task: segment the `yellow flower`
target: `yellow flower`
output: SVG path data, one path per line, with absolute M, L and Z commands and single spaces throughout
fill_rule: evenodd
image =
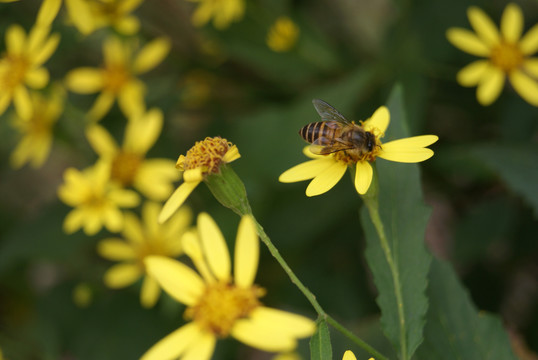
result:
M 110 179 L 125 187 L 132 186 L 151 200 L 165 200 L 174 190 L 172 183 L 180 178 L 172 160 L 160 158 L 152 159 L 145 159 L 146 154 L 156 141 L 162 129 L 163 121 L 162 112 L 158 109 L 151 109 L 146 114 L 132 116 L 127 124 L 121 149 L 105 128 L 96 124 L 89 126 L 86 132 L 87 137 L 93 149 L 99 154 L 100 158 L 111 163 L 111 170 Z
M 433 156 L 433 151 L 425 147 L 437 141 L 438 137 L 434 135 L 424 135 L 396 140 L 384 143 L 380 141 L 389 124 L 390 118 L 389 110 L 384 106 L 380 106 L 374 113 L 371 118 L 365 121 L 361 125 L 365 131 L 370 132 L 374 135 L 376 144 L 371 152 L 357 154 L 354 150 L 343 150 L 325 155 L 317 155 L 312 153 L 307 146 L 304 151 L 305 155 L 314 159 L 295 166 L 281 174 L 279 178 L 280 182 L 288 183 L 313 179 L 306 190 L 306 196 L 314 196 L 322 194 L 330 190 L 341 179 L 348 167 L 355 166 L 355 189 L 360 194 L 365 194 L 370 186 L 373 176 L 373 169 L 369 162 L 375 161 L 377 157 L 392 161 L 407 163 L 412 163 L 424 161 Z
M 123 238 L 108 238 L 99 242 L 98 251 L 101 256 L 110 260 L 123 262 L 110 268 L 104 275 L 105 284 L 112 288 L 122 288 L 132 284 L 144 275 L 140 298 L 141 304 L 147 308 L 154 306 L 160 295 L 160 289 L 157 283 L 152 277 L 148 276 L 144 264 L 144 259 L 153 255 L 169 257 L 175 257 L 183 253 L 180 238 L 191 223 L 192 217 L 191 211 L 184 206 L 165 224 L 161 225 L 157 223 L 157 217 L 161 206 L 153 202 L 146 202 L 142 210 L 142 222 L 132 212 L 125 213 L 124 226 L 122 232 Z
M 183 172 L 183 178 L 184 182 L 180 185 L 166 202 L 159 216 L 159 222 L 164 222 L 178 209 L 197 186 L 203 181 L 206 176 L 219 173 L 221 165 L 232 162 L 240 157 L 237 146 L 233 145 L 225 139 L 218 137 L 211 138 L 207 137 L 202 141 L 196 142 L 194 146 L 187 152 L 186 156 L 180 155 L 175 166 Z
M 344 354 L 342 360 L 357 360 L 353 352 L 349 350 L 346 350 Z M 369 358 L 369 360 L 376 360 L 373 358 Z
M 127 35 L 135 34 L 139 30 L 140 24 L 138 19 L 130 13 L 134 10 L 141 4 L 143 0 L 66 0 L 66 4 L 69 16 L 74 25 L 83 35 L 88 35 L 100 28 L 111 26 L 120 33 Z
M 60 0 L 45 0 L 41 6 L 36 23 L 27 36 L 23 28 L 18 25 L 12 25 L 7 29 L 5 39 L 6 53 L 0 57 L 0 115 L 2 115 L 13 99 L 17 114 L 22 118 L 31 118 L 32 106 L 27 87 L 35 89 L 40 89 L 47 85 L 49 78 L 49 73 L 42 65 L 50 58 L 58 46 L 60 38 L 58 34 L 49 35 L 50 31 L 50 26 L 60 7 Z
M 135 76 L 145 73 L 155 67 L 167 56 L 170 49 L 170 42 L 163 38 L 157 39 L 144 46 L 134 57 L 132 47 L 122 42 L 117 38 L 112 36 L 105 40 L 103 47 L 104 63 L 103 68 L 80 67 L 69 72 L 66 79 L 67 87 L 75 92 L 86 94 L 101 92 L 88 115 L 91 121 L 100 120 L 111 108 L 116 97 L 120 108 L 127 117 L 141 114 L 145 109 L 144 97 L 146 90 L 145 84 Z
M 202 360 L 211 359 L 217 339 L 231 336 L 248 345 L 266 351 L 277 352 L 290 351 L 296 347 L 298 339 L 311 336 L 315 329 L 315 323 L 306 317 L 263 306 L 259 299 L 266 292 L 253 283 L 257 270 L 259 255 L 259 244 L 254 223 L 250 216 L 244 216 L 239 225 L 235 248 L 234 275 L 231 274 L 231 260 L 225 240 L 217 225 L 208 214 L 203 213 L 198 216 L 198 228 L 199 238 L 191 232 L 183 236 L 183 245 L 186 253 L 192 260 L 199 273 L 178 261 L 163 257 L 148 257 L 145 262 L 149 273 L 153 276 L 165 291 L 178 301 L 188 306 L 183 316 L 191 321 L 173 332 L 158 342 L 142 356 L 143 360 L 184 358 Z
M 64 183 L 58 188 L 58 196 L 66 204 L 75 208 L 66 217 L 63 224 L 64 231 L 69 234 L 82 228 L 87 235 L 95 235 L 104 225 L 110 232 L 119 232 L 123 227 L 124 217 L 119 207 L 133 207 L 138 205 L 139 197 L 137 193 L 130 190 L 125 190 L 110 182 L 110 164 L 104 161 L 99 161 L 93 166 L 82 171 L 69 167 L 64 173 Z
M 22 137 L 18 144 L 12 153 L 10 159 L 11 163 L 14 168 L 19 168 L 29 162 L 33 168 L 41 167 L 49 155 L 52 144 L 53 134 L 52 129 L 62 112 L 65 95 L 63 89 L 56 87 L 51 95 L 50 99 L 46 99 L 41 95 L 35 92 L 30 93 L 30 102 L 33 110 L 30 114 L 30 118 L 23 118 L 17 115 L 13 120 L 12 126 L 21 133 Z
M 230 23 L 241 19 L 245 10 L 245 5 L 244 0 L 190 0 L 190 1 L 199 3 L 199 4 L 192 17 L 192 23 L 196 26 L 202 26 L 209 22 L 212 18 L 214 26 L 218 29 L 223 29 L 229 26 Z
M 504 85 L 506 77 L 519 95 L 530 104 L 538 107 L 538 58 L 530 56 L 538 51 L 538 24 L 534 25 L 522 38 L 523 22 L 523 13 L 517 4 L 509 3 L 503 12 L 499 31 L 491 19 L 478 7 L 469 7 L 467 13 L 470 22 L 475 32 L 460 28 L 449 28 L 446 35 L 451 43 L 461 50 L 474 55 L 487 58 L 475 61 L 463 68 L 457 75 L 458 82 L 463 86 L 472 87 L 477 85 L 477 101 L 483 105 L 489 105 L 497 99 Z
M 295 23 L 289 18 L 284 16 L 280 16 L 271 27 L 266 38 L 266 42 L 269 48 L 276 52 L 284 52 L 288 51 L 296 44 L 299 34 L 299 29 Z
M 80 308 L 87 308 L 91 304 L 93 297 L 93 293 L 92 289 L 89 284 L 85 283 L 80 283 L 75 286 L 72 294 L 73 302 Z

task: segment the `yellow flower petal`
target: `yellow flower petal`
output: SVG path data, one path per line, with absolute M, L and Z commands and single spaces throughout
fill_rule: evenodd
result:
M 128 263 L 121 263 L 123 264 L 114 265 L 105 273 L 104 278 L 105 285 L 111 288 L 122 288 L 130 285 L 137 281 L 143 273 L 141 267 L 137 265 Z
M 272 331 L 266 327 L 262 327 L 249 319 L 240 319 L 235 322 L 230 334 L 236 339 L 245 344 L 269 352 L 281 352 L 290 351 L 296 348 L 297 344 L 297 340 L 294 338 L 286 335 L 277 331 Z
M 174 161 L 169 159 L 147 159 L 139 166 L 138 171 L 133 181 L 133 186 L 145 196 L 152 200 L 159 201 L 163 201 L 170 197 L 170 196 L 174 190 L 173 182 L 179 180 L 180 174 L 175 167 Z
M 488 60 L 477 60 L 466 66 L 458 72 L 457 76 L 457 80 L 459 84 L 463 86 L 470 87 L 478 85 L 490 65 Z
M 142 209 L 142 220 L 143 226 L 146 230 L 148 236 L 152 241 L 156 235 L 160 233 L 161 229 L 165 228 L 165 225 L 160 225 L 157 221 L 158 215 L 161 209 L 161 206 L 155 202 L 151 201 L 146 201 Z M 180 212 L 178 211 L 175 215 L 176 215 Z M 168 225 L 169 223 L 165 224 Z
M 208 332 L 202 332 L 201 336 L 197 337 L 186 350 L 184 354 L 181 358 L 181 360 L 210 360 L 213 354 L 217 339 L 214 335 Z
M 124 223 L 124 219 L 123 214 L 116 206 L 111 206 L 103 213 L 103 217 L 104 227 L 111 232 L 115 233 L 120 232 L 122 228 Z M 116 205 L 122 206 L 120 203 Z
M 123 189 L 115 189 L 109 191 L 108 195 L 109 199 L 117 205 L 121 207 L 128 207 L 126 208 L 134 207 L 138 205 L 140 201 L 139 195 L 135 192 L 131 190 Z
M 61 5 L 61 0 L 45 0 L 42 4 L 39 11 L 37 16 L 36 25 L 43 26 L 49 26 L 51 25 L 59 10 Z
M 478 85 L 477 90 L 477 99 L 479 103 L 485 106 L 489 105 L 497 99 L 501 92 L 503 88 L 505 80 L 505 75 L 503 71 L 495 67 L 491 66 L 485 71 L 482 80 Z
M 500 27 L 502 36 L 507 42 L 512 43 L 517 43 L 521 36 L 523 27 L 523 15 L 520 7 L 514 3 L 509 3 L 506 7 L 502 15 Z
M 161 109 L 153 108 L 148 111 L 145 115 L 131 119 L 127 125 L 124 139 L 123 148 L 125 151 L 143 155 L 154 145 L 161 132 L 163 123 L 163 115 Z
M 16 55 L 21 55 L 23 51 L 26 40 L 26 35 L 24 29 L 19 25 L 10 25 L 6 32 L 6 49 L 9 54 Z
M 519 43 L 520 49 L 524 55 L 531 55 L 538 51 L 538 24 L 536 24 L 528 31 L 526 33 L 522 38 Z
M 15 90 L 13 97 L 15 108 L 18 116 L 23 119 L 30 119 L 33 112 L 33 108 L 29 93 L 27 89 L 23 86 L 18 86 Z
M 364 129 L 367 131 L 373 131 L 376 135 L 383 134 L 386 130 L 390 122 L 390 115 L 389 110 L 384 106 L 380 106 L 368 120 L 364 122 Z
M 421 162 L 433 156 L 433 151 L 424 147 L 437 141 L 438 137 L 434 135 L 423 135 L 421 136 L 411 137 L 388 142 L 382 145 L 382 150 L 377 156 L 381 158 L 392 161 L 410 163 Z
M 65 233 L 70 234 L 74 233 L 76 231 L 81 228 L 84 220 L 85 212 L 77 208 L 69 212 L 65 218 L 63 224 L 63 229 Z
M 194 189 L 198 186 L 200 182 L 185 182 L 180 185 L 166 202 L 163 207 L 159 215 L 158 222 L 162 224 L 181 206 Z
M 99 91 L 103 88 L 104 84 L 104 80 L 103 71 L 100 69 L 91 68 L 87 67 L 83 67 L 72 70 L 68 73 L 66 77 L 66 86 L 71 90 L 78 93 L 87 94 L 94 93 Z
M 143 282 L 141 292 L 141 305 L 146 308 L 150 308 L 154 306 L 159 298 L 160 292 L 160 288 L 155 280 L 149 276 L 146 276 Z
M 50 58 L 57 48 L 60 41 L 60 36 L 57 34 L 52 34 L 48 39 L 44 45 L 37 49 L 35 54 L 33 55 L 32 60 L 34 66 L 39 66 L 46 62 Z
M 231 262 L 228 248 L 227 247 L 226 242 L 220 230 L 214 220 L 206 213 L 201 213 L 198 217 L 198 221 L 197 221 L 201 244 L 209 267 L 217 279 L 225 282 L 229 282 L 231 277 Z
M 232 147 L 228 149 L 228 151 L 224 154 L 223 159 L 222 157 L 223 162 L 228 163 L 232 162 L 240 158 L 241 156 L 236 145 L 233 145 Z
M 478 56 L 488 57 L 490 53 L 490 48 L 479 38 L 472 32 L 466 29 L 456 28 L 451 28 L 446 31 L 446 36 L 450 43 L 459 49 L 470 54 Z
M 332 165 L 334 164 L 335 160 L 330 156 L 321 157 L 323 158 L 308 161 L 297 165 L 289 169 L 280 175 L 278 180 L 284 183 L 288 183 L 302 181 L 314 178 Z
M 529 58 L 525 60 L 524 59 L 523 67 L 523 71 L 524 71 L 531 76 L 535 78 L 538 78 L 538 58 Z
M 146 91 L 146 88 L 143 82 L 133 79 L 124 85 L 118 95 L 118 104 L 123 113 L 129 118 L 140 116 L 145 112 L 146 108 L 144 99 Z
M 154 345 L 142 356 L 140 360 L 151 360 L 174 359 L 178 358 L 200 338 L 204 335 L 196 323 L 192 322 L 185 325 L 166 336 Z
M 204 282 L 196 272 L 187 266 L 178 261 L 162 256 L 147 256 L 144 261 L 148 274 L 153 277 L 168 294 L 178 301 L 188 306 L 194 305 L 202 294 L 205 288 Z
M 45 68 L 41 67 L 28 71 L 25 76 L 25 83 L 31 88 L 36 89 L 40 89 L 46 86 L 49 81 L 49 73 Z
M 262 306 L 256 308 L 249 314 L 249 318 L 253 321 L 264 327 L 272 328 L 280 333 L 299 338 L 308 337 L 312 335 L 316 328 L 315 322 L 304 316 L 281 310 Z
M 169 53 L 171 46 L 170 40 L 163 38 L 158 39 L 154 40 L 143 47 L 139 52 L 135 58 L 133 64 L 133 72 L 137 74 L 144 73 L 151 70 L 161 63 Z
M 490 47 L 500 42 L 500 38 L 499 33 L 496 26 L 489 16 L 485 12 L 476 6 L 472 6 L 468 8 L 467 14 L 472 27 L 483 42 Z
M 117 37 L 111 36 L 113 37 L 108 37 L 105 41 L 103 45 L 103 55 L 105 64 L 110 65 L 115 65 L 119 64 L 124 65 L 129 57 L 128 51 Z
M 98 121 L 103 118 L 113 105 L 115 98 L 113 94 L 109 92 L 102 92 L 97 98 L 92 107 L 88 112 L 87 115 L 90 121 Z
M 136 258 L 136 254 L 133 248 L 128 244 L 124 241 L 118 238 L 108 238 L 100 241 L 97 245 L 97 251 L 99 255 L 109 260 L 118 261 L 131 260 Z
M 144 243 L 145 235 L 144 229 L 138 217 L 134 214 L 130 212 L 125 212 L 124 217 L 124 227 L 122 233 L 127 241 L 134 245 L 138 245 Z
M 355 182 L 355 188 L 360 195 L 365 194 L 368 190 L 372 180 L 373 176 L 373 170 L 371 165 L 366 161 L 360 161 L 356 163 Z
M 186 182 L 199 182 L 203 180 L 203 171 L 204 171 L 202 167 L 196 167 L 198 168 L 190 169 L 186 170 L 183 174 L 183 180 Z
M 0 115 L 2 115 L 5 111 L 9 105 L 11 101 L 11 94 L 7 93 L 9 92 L 3 92 L 5 93 L 0 93 Z
M 91 33 L 95 30 L 95 26 L 94 19 L 92 15 L 89 3 L 83 0 L 66 0 L 66 5 L 69 16 L 71 20 L 75 26 L 82 34 L 87 35 Z
M 324 193 L 328 191 L 335 186 L 344 174 L 347 168 L 347 164 L 337 161 L 333 160 L 333 164 L 331 165 L 319 174 L 311 181 L 306 190 L 306 195 L 310 197 L 319 195 Z
M 87 212 L 83 221 L 83 230 L 85 234 L 89 236 L 94 235 L 101 230 L 103 225 L 102 223 L 101 214 L 94 211 L 90 211 L 92 212 Z
M 530 77 L 523 72 L 519 70 L 514 70 L 510 73 L 509 78 L 510 82 L 518 94 L 526 101 L 530 104 L 534 106 L 538 106 L 538 81 Z
M 346 350 L 344 354 L 342 360 L 357 360 L 353 352 L 349 350 Z
M 94 151 L 101 157 L 108 157 L 110 158 L 116 155 L 119 151 L 118 145 L 117 145 L 115 140 L 105 128 L 99 125 L 89 125 L 86 130 L 86 137 Z
M 120 19 L 114 24 L 114 28 L 120 33 L 126 35 L 133 35 L 137 33 L 140 27 L 140 23 L 138 19 L 134 16 L 127 16 Z
M 247 215 L 242 217 L 238 230 L 234 254 L 234 282 L 238 287 L 249 288 L 253 284 L 256 274 L 258 266 L 259 254 L 259 242 L 253 218 Z

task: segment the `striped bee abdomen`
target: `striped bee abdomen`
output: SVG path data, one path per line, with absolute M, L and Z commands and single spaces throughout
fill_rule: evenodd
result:
M 335 130 L 334 126 L 330 126 L 330 124 L 326 122 L 314 122 L 309 124 L 308 124 L 300 129 L 299 133 L 301 137 L 305 140 L 310 143 L 314 143 L 319 137 L 326 139 L 333 139 L 335 135 Z

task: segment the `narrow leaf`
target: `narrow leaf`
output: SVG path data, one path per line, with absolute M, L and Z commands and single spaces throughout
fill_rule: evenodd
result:
M 501 320 L 497 317 L 477 310 L 473 304 L 467 291 L 463 288 L 451 266 L 434 258 L 429 274 L 429 287 L 427 292 L 430 300 L 430 306 L 428 311 L 424 342 L 417 352 L 417 357 L 424 360 L 435 359 L 442 360 L 467 359 L 510 360 L 517 359 L 512 352 L 508 337 L 501 324 Z
M 382 248 L 379 237 L 366 207 L 361 210 L 361 221 L 365 230 L 367 243 L 366 258 L 372 273 L 379 294 L 376 300 L 381 310 L 381 323 L 384 332 L 395 348 L 401 359 L 409 359 L 423 340 L 423 331 L 428 303 L 425 292 L 427 285 L 427 275 L 431 259 L 425 248 L 424 241 L 424 233 L 430 211 L 423 203 L 420 180 L 419 168 L 418 164 L 403 164 L 381 160 L 376 161 L 378 173 L 378 198 L 379 214 L 387 240 L 391 259 L 387 260 L 387 250 Z M 390 140 L 409 136 L 406 126 L 401 87 L 395 87 L 387 103 L 391 116 L 391 120 L 386 137 Z
M 310 340 L 310 346 L 311 360 L 332 360 L 332 349 L 329 330 L 326 321 L 319 319 L 318 322 L 316 331 Z

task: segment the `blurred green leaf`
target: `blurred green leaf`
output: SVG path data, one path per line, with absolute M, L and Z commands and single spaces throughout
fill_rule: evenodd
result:
M 538 216 L 538 193 L 537 189 L 538 179 L 538 145 L 534 144 L 483 144 L 469 148 L 469 154 L 485 164 L 490 169 L 496 172 L 513 191 L 519 194 L 533 207 L 535 216 Z
M 379 181 L 379 211 L 392 255 L 399 277 L 399 290 L 402 295 L 402 304 L 398 304 L 396 293 L 396 283 L 380 243 L 379 237 L 365 207 L 361 212 L 361 220 L 365 229 L 367 244 L 366 257 L 379 293 L 377 301 L 382 313 L 381 321 L 384 332 L 402 358 L 410 359 L 422 340 L 428 302 L 425 292 L 427 285 L 427 275 L 431 257 L 426 251 L 424 244 L 424 233 L 430 212 L 423 202 L 419 170 L 418 165 L 394 163 L 380 160 L 377 165 Z M 405 138 L 408 134 L 403 103 L 403 90 L 398 85 L 392 92 L 387 105 L 391 114 L 391 124 L 388 129 L 387 137 Z M 398 308 L 403 306 L 403 318 L 400 322 Z
M 332 349 L 329 330 L 326 321 L 322 319 L 319 319 L 317 325 L 317 329 L 313 336 L 311 337 L 310 342 L 310 348 L 311 360 L 332 360 Z
M 449 265 L 435 258 L 430 269 L 428 295 L 430 302 L 425 330 L 425 340 L 417 352 L 417 357 L 424 360 L 429 359 L 447 360 L 460 359 L 472 359 L 505 360 L 516 359 L 511 350 L 509 340 L 499 318 L 482 312 L 478 312 L 465 289 L 460 284 L 456 275 Z

